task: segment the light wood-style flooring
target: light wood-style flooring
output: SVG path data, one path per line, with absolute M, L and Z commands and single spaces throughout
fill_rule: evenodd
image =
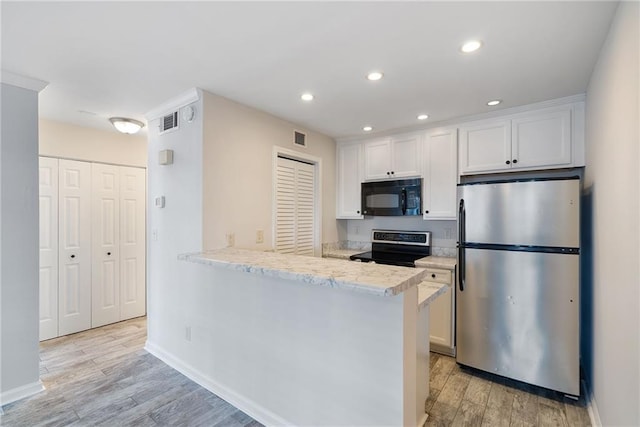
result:
M 429 416 L 426 426 L 515 426 L 557 426 L 574 427 L 591 425 L 584 397 L 577 401 L 566 397 L 562 394 L 458 365 L 453 358 L 431 353 L 430 364 L 430 394 L 425 408 Z
M 210 426 L 255 427 L 262 425 L 244 413 L 190 380 L 143 350 L 146 334 L 146 318 L 139 318 L 43 342 L 40 346 L 41 376 L 47 390 L 29 398 L 4 406 L 4 415 L 0 417 L 0 426 L 27 426 Z M 576 402 L 557 393 L 458 366 L 452 358 L 431 353 L 430 396 L 426 404 L 426 410 L 430 415 L 426 425 L 515 426 L 586 426 L 591 424 L 583 400 Z
M 43 342 L 40 346 L 41 377 L 47 390 L 30 398 L 3 406 L 4 414 L 0 419 L 0 425 L 21 427 L 46 426 L 209 426 L 254 427 L 262 426 L 250 417 L 195 383 L 146 352 L 143 348 L 146 337 L 146 318 L 143 317 Z

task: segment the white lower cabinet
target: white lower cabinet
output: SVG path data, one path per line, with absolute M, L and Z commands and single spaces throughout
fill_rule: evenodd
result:
M 44 340 L 143 315 L 145 311 L 145 169 L 40 157 L 40 339 Z
M 446 270 L 427 268 L 427 273 L 426 280 L 448 285 L 449 289 L 432 303 L 430 307 L 429 329 L 430 333 L 430 349 L 435 352 L 455 356 L 455 301 L 454 274 L 451 270 Z

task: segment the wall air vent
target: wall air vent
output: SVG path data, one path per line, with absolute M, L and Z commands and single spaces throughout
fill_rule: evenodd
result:
M 294 131 L 294 145 L 302 147 L 306 147 L 306 135 L 300 132 Z
M 173 130 L 176 130 L 178 127 L 178 113 L 177 111 L 170 114 L 163 116 L 161 120 L 160 127 L 160 134 Z

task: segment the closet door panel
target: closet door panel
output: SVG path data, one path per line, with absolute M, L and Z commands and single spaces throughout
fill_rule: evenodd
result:
M 119 230 L 120 178 L 119 167 L 93 163 L 92 168 L 92 327 L 97 327 L 120 321 L 120 296 L 119 255 L 120 235 Z
M 39 284 L 40 306 L 39 310 L 40 316 L 40 341 L 58 337 L 58 159 L 42 157 L 39 160 Z
M 146 268 L 145 264 L 146 246 L 145 240 L 146 236 L 145 225 L 146 217 L 145 200 L 146 186 L 144 169 L 129 167 L 120 167 L 120 266 L 120 296 L 121 320 L 142 316 L 146 313 Z
M 59 335 L 65 335 L 91 328 L 91 169 L 91 164 L 84 162 L 65 160 L 59 160 L 59 257 L 58 309 Z

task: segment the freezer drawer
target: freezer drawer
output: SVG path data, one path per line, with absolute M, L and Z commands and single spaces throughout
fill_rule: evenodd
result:
M 576 179 L 512 182 L 459 185 L 458 190 L 458 200 L 463 199 L 466 220 L 464 225 L 465 229 L 465 242 L 492 244 L 521 245 L 578 248 L 579 244 L 580 181 Z
M 457 362 L 466 365 L 500 375 L 573 395 L 579 395 L 579 255 L 504 251 L 484 249 L 465 249 L 465 284 L 463 292 L 456 286 L 457 309 L 456 318 Z

